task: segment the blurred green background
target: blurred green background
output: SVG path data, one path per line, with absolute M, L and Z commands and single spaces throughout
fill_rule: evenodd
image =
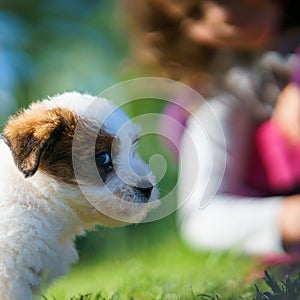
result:
M 133 75 L 124 72 L 128 49 L 128 39 L 123 21 L 118 12 L 118 1 L 104 0 L 0 0 L 0 124 L 4 124 L 8 116 L 21 107 L 26 107 L 30 102 L 63 92 L 75 90 L 92 94 L 97 94 L 114 84 Z M 192 299 L 193 293 L 223 291 L 238 293 L 244 272 L 249 268 L 249 260 L 237 255 L 218 253 L 214 254 L 194 252 L 183 244 L 177 232 L 175 215 L 173 214 L 159 221 L 114 229 L 100 227 L 95 231 L 87 234 L 76 241 L 80 256 L 80 261 L 65 278 L 58 280 L 48 292 L 48 296 L 54 295 L 58 299 L 65 299 L 75 294 L 101 291 L 110 296 L 120 292 L 127 299 Z M 140 154 L 147 160 L 155 153 L 163 154 L 167 161 L 167 173 L 158 186 L 162 195 L 169 192 L 177 183 L 176 162 L 170 158 L 156 137 L 148 136 L 141 140 Z M 130 116 L 153 112 L 160 112 L 164 104 L 158 101 L 142 100 L 125 107 Z M 243 293 L 247 294 L 249 290 L 242 285 Z
M 0 5 L 0 73 L 1 109 L 2 119 L 6 112 L 12 112 L 16 106 L 22 106 L 33 100 L 40 99 L 60 92 L 74 90 L 96 94 L 119 80 L 120 70 L 123 61 L 126 56 L 126 39 L 121 21 L 116 13 L 117 1 L 99 0 L 76 1 L 68 0 L 54 0 L 50 1 L 42 0 L 1 0 Z
M 33 0 L 15 1 L 6 0 L 1 2 L 0 7 L 0 97 L 1 104 L 0 121 L 3 125 L 9 116 L 19 108 L 26 107 L 30 102 L 43 99 L 50 95 L 74 90 L 97 95 L 114 84 L 130 77 L 124 71 L 124 65 L 127 57 L 128 39 L 120 12 L 118 1 L 102 0 L 81 0 L 77 1 L 67 0 Z M 134 235 L 141 235 L 139 225 L 127 228 L 117 229 L 117 234 L 114 230 L 99 228 L 98 231 L 78 240 L 78 245 L 82 259 L 91 259 L 106 248 L 110 251 L 115 248 L 125 248 L 130 247 Z M 141 106 L 141 100 L 125 107 L 130 116 L 138 115 L 144 112 L 159 112 L 164 105 L 158 101 L 144 100 Z M 141 150 L 143 157 L 147 160 L 153 153 L 164 151 L 155 137 L 147 136 L 142 144 Z M 163 189 L 166 193 L 176 182 L 176 168 L 173 161 L 170 161 L 168 175 L 164 178 Z M 161 226 L 160 234 L 174 226 L 174 217 L 168 221 L 164 221 L 164 226 Z M 145 230 L 153 225 L 145 224 Z

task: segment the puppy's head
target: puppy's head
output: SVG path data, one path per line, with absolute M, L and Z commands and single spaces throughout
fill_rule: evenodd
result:
M 142 161 L 136 150 L 139 131 L 137 127 L 132 123 L 124 112 L 105 99 L 74 93 L 67 93 L 33 104 L 29 108 L 12 117 L 4 128 L 3 135 L 6 142 L 10 148 L 16 165 L 24 177 L 34 181 L 43 178 L 42 184 L 47 185 L 54 181 L 57 186 L 53 196 L 60 199 L 76 209 L 79 216 L 85 221 L 99 222 L 105 225 L 115 225 L 141 221 L 149 210 L 157 205 L 157 189 L 154 185 L 154 178 L 146 163 Z

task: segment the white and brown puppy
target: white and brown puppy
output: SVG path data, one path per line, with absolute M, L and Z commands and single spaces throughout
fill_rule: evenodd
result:
M 3 130 L 3 137 L 0 141 L 0 296 L 2 300 L 23 300 L 32 299 L 32 293 L 39 290 L 43 282 L 49 283 L 56 277 L 67 273 L 68 265 L 77 261 L 77 253 L 72 242 L 76 235 L 82 234 L 84 229 L 91 229 L 97 223 L 109 226 L 118 226 L 142 220 L 150 209 L 157 206 L 157 190 L 154 186 L 154 179 L 149 169 L 136 152 L 136 143 L 139 132 L 124 112 L 105 99 L 74 93 L 66 93 L 31 105 L 28 109 L 11 118 Z

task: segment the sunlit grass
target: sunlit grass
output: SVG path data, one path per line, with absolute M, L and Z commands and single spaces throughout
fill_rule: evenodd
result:
M 115 239 L 115 249 L 110 245 L 101 253 L 91 260 L 85 258 L 72 268 L 71 272 L 66 276 L 56 281 L 46 294 L 50 300 L 52 295 L 58 300 L 70 299 L 74 295 L 95 294 L 99 293 L 103 299 L 139 299 L 143 300 L 160 299 L 199 299 L 199 294 L 218 295 L 237 298 L 242 295 L 247 296 L 255 294 L 255 288 L 244 280 L 252 265 L 252 259 L 232 253 L 204 253 L 192 251 L 183 244 L 175 232 L 170 231 L 166 234 L 156 233 L 152 227 L 149 231 L 149 225 L 142 225 L 141 228 L 133 228 L 126 234 L 136 236 L 136 230 L 141 231 L 145 228 L 145 236 L 139 232 L 134 242 L 130 239 L 119 247 Z M 118 237 L 117 230 L 110 232 L 113 240 Z M 161 225 L 157 224 L 156 228 L 159 229 Z M 122 238 L 120 243 L 125 242 Z M 154 239 L 156 234 L 158 240 Z

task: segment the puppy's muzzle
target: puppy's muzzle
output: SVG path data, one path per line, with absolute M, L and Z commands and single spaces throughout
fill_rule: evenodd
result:
M 148 202 L 150 198 L 152 193 L 153 187 L 152 183 L 150 181 L 146 181 L 139 184 L 139 186 L 133 187 L 133 189 L 137 194 L 141 196 L 141 202 L 146 203 Z

